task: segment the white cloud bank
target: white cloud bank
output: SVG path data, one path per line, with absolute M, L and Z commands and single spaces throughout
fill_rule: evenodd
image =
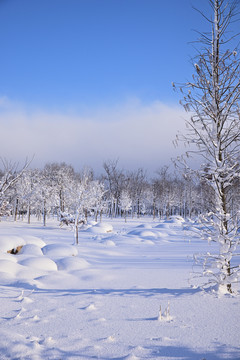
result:
M 92 167 L 97 172 L 102 172 L 102 163 L 106 160 L 119 158 L 119 165 L 127 169 L 136 169 L 140 167 L 147 169 L 150 173 L 162 166 L 170 163 L 172 158 L 183 152 L 183 148 L 175 149 L 172 142 L 179 130 L 183 132 L 185 128 L 184 121 L 186 114 L 181 108 L 168 106 L 156 101 L 146 106 L 136 99 L 121 105 L 109 108 L 102 108 L 92 111 L 85 111 L 83 115 L 76 115 L 71 112 L 62 114 L 40 111 L 29 111 L 18 105 L 13 105 L 6 99 L 1 99 L 0 104 L 0 113 L 1 135 L 0 156 L 10 160 L 23 162 L 27 155 L 30 159 L 35 154 L 32 166 L 41 167 L 48 162 L 65 162 L 74 166 L 77 171 L 85 165 Z

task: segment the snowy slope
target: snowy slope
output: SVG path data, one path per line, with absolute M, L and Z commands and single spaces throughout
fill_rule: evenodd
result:
M 73 245 L 73 234 L 68 228 L 59 228 L 57 222 L 49 221 L 47 227 L 43 227 L 37 222 L 30 224 L 0 221 L 0 285 L 1 289 L 0 302 L 0 359 L 29 359 L 33 360 L 48 359 L 133 359 L 204 359 L 208 360 L 223 359 L 240 359 L 240 303 L 238 295 L 220 297 L 213 293 L 205 292 L 193 285 L 195 281 L 192 277 L 192 253 L 206 250 L 208 246 L 195 236 L 191 229 L 179 219 L 158 222 L 150 219 L 133 219 L 125 223 L 122 219 L 112 220 L 108 219 L 101 224 L 94 224 L 79 233 L 79 246 Z M 8 247 L 17 246 L 18 241 L 23 246 L 19 254 L 15 255 L 7 253 Z

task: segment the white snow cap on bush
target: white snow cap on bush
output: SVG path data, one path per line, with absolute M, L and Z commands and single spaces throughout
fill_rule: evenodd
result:
M 78 252 L 75 246 L 65 244 L 61 244 L 55 243 L 56 244 L 52 244 L 44 246 L 42 249 L 43 254 L 52 257 L 60 257 L 75 256 L 79 253 Z
M 101 233 L 105 233 L 112 232 L 113 230 L 113 226 L 111 224 L 105 223 L 97 223 L 97 224 L 88 229 L 91 232 L 96 234 Z
M 22 247 L 22 248 L 19 252 L 19 254 L 29 255 L 36 256 L 43 256 L 43 255 L 42 251 L 40 247 L 34 244 L 27 244 Z
M 5 252 L 15 249 L 19 246 L 22 246 L 26 244 L 25 240 L 22 238 L 18 236 L 12 235 L 1 235 L 0 238 L 0 250 L 1 252 Z
M 55 262 L 52 260 L 46 257 L 32 257 L 21 261 L 20 264 L 26 266 L 36 269 L 48 271 L 55 271 L 57 270 L 57 266 Z

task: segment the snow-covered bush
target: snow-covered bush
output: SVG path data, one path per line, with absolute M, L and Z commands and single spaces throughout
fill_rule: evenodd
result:
M 125 221 L 126 223 L 127 213 L 131 208 L 132 206 L 132 201 L 128 191 L 127 190 L 123 190 L 121 193 L 120 200 L 120 205 L 119 203 L 120 208 L 123 212 L 124 213 Z

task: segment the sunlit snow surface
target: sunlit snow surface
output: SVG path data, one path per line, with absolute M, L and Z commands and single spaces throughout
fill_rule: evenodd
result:
M 74 246 L 73 234 L 67 227 L 59 228 L 57 221 L 49 220 L 45 229 L 39 222 L 34 222 L 30 225 L 20 222 L 0 221 L 0 360 L 10 359 L 49 360 L 78 359 L 128 359 L 132 360 L 143 359 L 191 359 L 195 360 L 240 359 L 240 304 L 238 288 L 234 296 L 222 296 L 202 290 L 194 285 L 196 280 L 192 277 L 193 263 L 192 257 L 195 252 L 213 251 L 214 247 L 206 244 L 196 236 L 191 226 L 176 218 L 164 221 L 141 218 L 129 219 L 126 224 L 122 219 L 104 219 L 102 224 L 94 224 L 79 232 L 79 246 Z M 23 245 L 19 254 L 13 255 L 6 252 L 19 245 Z

